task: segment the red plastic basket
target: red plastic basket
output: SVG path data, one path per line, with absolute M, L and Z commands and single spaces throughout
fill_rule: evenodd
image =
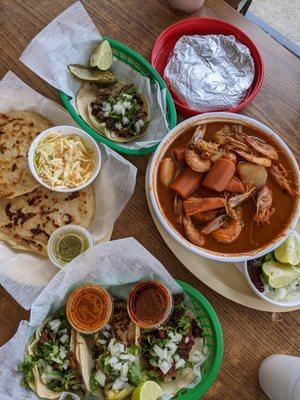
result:
M 255 75 L 254 80 L 244 100 L 234 107 L 221 110 L 210 110 L 213 111 L 221 111 L 238 112 L 252 101 L 259 91 L 262 85 L 264 76 L 264 65 L 262 57 L 256 46 L 248 36 L 242 31 L 236 27 L 224 21 L 212 18 L 190 18 L 178 22 L 170 26 L 163 31 L 156 40 L 153 46 L 151 57 L 151 63 L 162 77 L 168 60 L 169 55 L 179 38 L 185 35 L 201 34 L 199 35 L 213 34 L 234 35 L 238 40 L 249 48 L 255 64 Z M 169 87 L 171 93 L 178 112 L 185 116 L 193 116 L 202 113 L 202 111 L 190 108 L 171 90 L 173 89 Z

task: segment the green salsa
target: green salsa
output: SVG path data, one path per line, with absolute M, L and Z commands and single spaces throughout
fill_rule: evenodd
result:
M 81 254 L 89 248 L 89 242 L 86 236 L 79 232 L 69 232 L 61 234 L 57 237 L 53 246 L 53 252 L 56 259 L 62 264 L 66 264 Z

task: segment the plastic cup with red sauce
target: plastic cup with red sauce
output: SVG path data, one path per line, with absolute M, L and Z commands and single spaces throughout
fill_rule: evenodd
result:
M 94 333 L 102 329 L 111 319 L 113 307 L 112 300 L 108 292 L 100 285 L 87 283 L 87 284 L 82 285 L 72 291 L 68 297 L 66 309 L 67 318 L 74 329 L 81 333 L 90 334 Z
M 163 284 L 156 281 L 150 280 L 141 282 L 134 286 L 128 297 L 127 306 L 128 313 L 132 321 L 140 328 L 149 330 L 154 329 L 163 324 L 167 321 L 171 313 L 173 306 L 173 301 L 172 296 L 168 288 Z

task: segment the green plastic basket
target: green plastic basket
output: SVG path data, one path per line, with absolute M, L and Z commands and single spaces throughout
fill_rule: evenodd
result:
M 177 280 L 177 283 L 182 287 L 184 291 L 189 297 L 195 308 L 196 315 L 200 323 L 203 330 L 204 345 L 208 347 L 208 356 L 201 368 L 202 377 L 201 382 L 192 389 L 182 389 L 175 398 L 178 400 L 197 400 L 201 398 L 207 390 L 211 387 L 217 376 L 222 363 L 223 351 L 223 336 L 221 326 L 217 316 L 214 310 L 206 298 L 194 288 L 185 282 Z
M 108 40 L 112 48 L 113 54 L 116 58 L 129 65 L 134 69 L 150 79 L 152 83 L 157 82 L 161 89 L 166 89 L 166 99 L 167 109 L 166 118 L 170 129 L 176 126 L 177 119 L 175 107 L 170 93 L 163 80 L 156 70 L 151 65 L 149 62 L 133 50 L 120 42 L 103 35 L 103 39 Z M 129 149 L 102 136 L 88 125 L 80 116 L 70 102 L 70 97 L 62 91 L 58 91 L 63 104 L 71 116 L 79 125 L 83 129 L 96 140 L 101 142 L 113 149 L 121 153 L 132 155 L 145 155 L 154 152 L 159 143 L 156 144 L 150 147 L 144 148 L 138 150 L 134 149 Z

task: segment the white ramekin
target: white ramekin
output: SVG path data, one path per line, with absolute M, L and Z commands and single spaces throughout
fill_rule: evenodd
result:
M 263 293 L 258 290 L 253 283 L 250 277 L 247 266 L 247 261 L 242 262 L 242 268 L 239 268 L 241 272 L 242 272 L 250 287 L 257 296 L 270 303 L 276 305 L 280 307 L 293 307 L 300 306 L 300 299 L 295 300 L 287 302 L 288 301 L 276 301 L 270 298 Z
M 48 189 L 54 191 L 58 192 L 67 193 L 78 191 L 83 189 L 91 184 L 96 178 L 100 170 L 101 164 L 101 154 L 98 146 L 95 140 L 83 130 L 79 128 L 71 126 L 54 126 L 44 131 L 37 136 L 33 141 L 29 149 L 28 156 L 28 162 L 30 170 L 35 179 L 43 186 Z M 88 181 L 79 186 L 72 188 L 57 187 L 53 187 L 44 182 L 39 176 L 35 168 L 34 161 L 34 156 L 35 150 L 39 142 L 46 136 L 51 133 L 60 133 L 65 136 L 67 135 L 74 134 L 80 136 L 88 145 L 93 152 L 94 156 L 95 165 L 94 170 Z
M 241 123 L 264 133 L 274 139 L 288 156 L 294 168 L 297 178 L 299 188 L 300 182 L 300 174 L 298 165 L 292 153 L 286 144 L 278 135 L 265 125 L 253 119 L 243 115 L 224 112 L 218 112 L 214 113 L 208 113 L 195 116 L 182 122 L 170 131 L 161 142 L 150 161 L 148 183 L 148 188 L 150 196 L 150 200 L 156 215 L 166 231 L 181 245 L 192 252 L 204 257 L 218 261 L 227 262 L 241 262 L 259 257 L 271 251 L 283 242 L 288 235 L 293 231 L 297 223 L 300 213 L 300 199 L 299 199 L 288 225 L 280 237 L 269 244 L 261 247 L 253 251 L 245 253 L 235 253 L 231 254 L 214 252 L 197 246 L 191 243 L 179 233 L 175 229 L 164 216 L 160 205 L 158 199 L 156 191 L 156 181 L 158 177 L 158 170 L 160 162 L 163 157 L 166 150 L 173 141 L 183 132 L 188 128 L 196 126 L 200 123 L 211 123 L 215 122 L 228 123 Z
M 56 258 L 54 255 L 53 249 L 53 245 L 58 236 L 64 233 L 73 232 L 71 233 L 76 232 L 84 234 L 88 241 L 89 247 L 90 249 L 94 244 L 94 242 L 92 237 L 89 231 L 86 229 L 78 225 L 69 224 L 61 227 L 55 230 L 51 235 L 48 241 L 47 246 L 47 250 L 48 256 L 51 262 L 57 267 L 61 269 L 62 268 L 67 264 L 60 263 Z

